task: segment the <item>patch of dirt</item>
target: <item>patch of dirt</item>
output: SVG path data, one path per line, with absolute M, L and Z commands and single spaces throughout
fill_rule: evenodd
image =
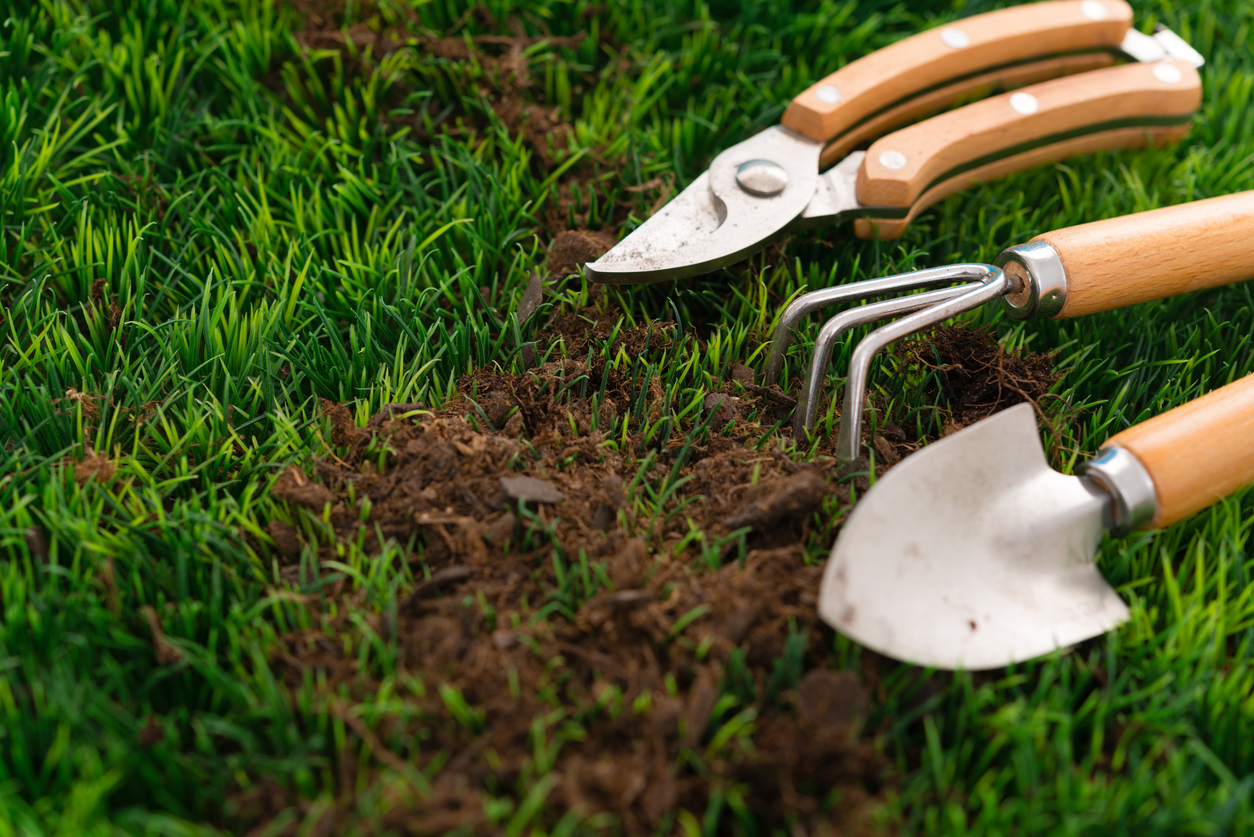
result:
M 559 155 L 568 151 L 573 127 L 562 119 L 559 109 L 534 101 L 535 84 L 530 71 L 531 58 L 526 50 L 543 41 L 547 49 L 576 48 L 588 35 L 583 31 L 568 36 L 528 35 L 520 18 L 512 17 L 508 20 L 509 35 L 485 33 L 472 35 L 462 28 L 473 23 L 479 28 L 494 29 L 498 22 L 484 6 L 470 7 L 455 30 L 441 37 L 428 37 L 417 13 L 403 4 L 390 7 L 401 18 L 388 26 L 373 2 L 351 3 L 341 0 L 289 0 L 302 19 L 294 40 L 306 50 L 334 51 L 354 59 L 345 67 L 358 75 L 367 75 L 379 59 L 403 49 L 413 48 L 418 56 L 456 64 L 473 60 L 482 71 L 472 75 L 481 79 L 479 93 L 509 132 L 524 135 L 542 169 L 552 171 Z M 429 140 L 421 118 L 397 116 L 398 124 L 408 125 L 420 141 Z M 472 117 L 461 109 L 461 101 L 449 101 L 454 112 L 444 120 L 456 134 L 456 122 Z M 282 98 L 287 98 L 286 85 L 275 69 L 266 82 Z M 387 104 L 400 108 L 403 94 L 394 91 Z M 466 87 L 463 75 L 456 72 L 451 80 L 454 87 Z
M 405 47 L 405 39 L 402 33 L 379 31 L 364 23 L 347 24 L 348 0 L 288 0 L 289 4 L 300 14 L 303 24 L 296 34 L 296 42 L 310 50 L 332 50 L 341 51 L 350 46 L 359 51 L 369 46 L 377 58 Z M 373 10 L 373 3 L 367 0 L 364 4 L 354 3 L 357 18 L 368 17 Z
M 402 19 L 387 27 L 372 2 L 351 5 L 343 0 L 290 0 L 302 18 L 296 41 L 305 49 L 339 51 L 346 69 L 359 76 L 369 75 L 379 58 L 410 47 L 420 59 L 417 75 L 421 85 L 433 90 L 441 104 L 432 124 L 418 114 L 403 115 L 401 85 L 386 85 L 389 123 L 408 127 L 417 141 L 430 142 L 429 123 L 457 138 L 469 132 L 476 143 L 482 141 L 488 123 L 476 108 L 464 108 L 464 94 L 476 91 L 483 104 L 511 134 L 523 136 L 531 150 L 533 165 L 546 175 L 556 169 L 573 149 L 574 129 L 560 109 L 544 99 L 544 84 L 536 84 L 531 66 L 545 57 L 532 48 L 543 42 L 545 52 L 579 47 L 589 35 L 585 30 L 566 35 L 528 32 L 521 17 L 511 15 L 502 26 L 484 5 L 471 6 L 451 30 L 439 37 L 430 37 L 416 12 L 402 5 L 394 7 Z M 613 217 L 608 227 L 617 228 L 627 217 L 635 203 L 613 199 L 607 179 L 615 177 L 598 149 L 594 150 L 565 172 L 556 184 L 555 195 L 539 214 L 541 224 L 551 234 L 560 236 L 569 229 L 601 240 L 592 246 L 603 251 L 614 243 L 611 233 L 585 230 L 589 223 L 589 203 L 595 195 L 601 206 L 612 207 Z M 582 264 L 577 255 L 557 259 L 550 268 L 558 277 L 575 271 L 573 265 Z M 286 83 L 275 67 L 265 83 L 285 101 L 288 97 Z M 652 191 L 663 182 L 656 179 L 627 191 Z M 671 192 L 667 183 L 656 206 L 663 204 Z M 571 242 L 554 242 L 559 255 Z M 613 34 L 602 28 L 601 40 L 604 44 Z M 493 34 L 505 28 L 510 34 Z
M 952 425 L 946 427 L 946 433 L 966 426 L 1016 404 L 1029 402 L 1038 408 L 1050 389 L 1062 376 L 1055 371 L 1055 353 L 1007 353 L 991 331 L 942 326 L 925 336 L 902 344 L 897 352 L 908 366 L 936 370 L 952 414 Z
M 605 357 L 654 355 L 672 339 L 668 328 L 620 329 L 597 314 L 559 316 L 539 336 L 544 347 L 562 339 L 573 357 L 593 355 L 592 366 L 572 360 L 549 363 L 521 375 L 480 372 L 459 382 L 460 401 L 415 415 L 415 404 L 387 408 L 358 428 L 342 405 L 323 403 L 334 451 L 313 464 L 313 475 L 291 468 L 274 484 L 274 496 L 329 520 L 339 543 L 358 542 L 377 555 L 380 537 L 410 546 L 407 560 L 419 581 L 399 593 L 394 610 L 368 617 L 371 631 L 397 647 L 397 669 L 423 677 L 424 691 L 404 695 L 417 714 L 365 721 L 349 728 L 378 764 L 434 771 L 431 792 L 393 786 L 380 806 L 387 828 L 432 835 L 460 827 L 488 834 L 483 800 L 536 778 L 537 734 L 553 748 L 545 785 L 556 808 L 614 815 L 625 834 L 657 830 L 680 807 L 701 815 L 717 788 L 739 786 L 755 816 L 768 827 L 870 834 L 869 816 L 883 800 L 886 761 L 859 732 L 868 699 L 859 674 L 827 669 L 831 634 L 817 619 L 816 598 L 823 564 L 806 559 L 814 515 L 843 515 L 850 497 L 831 460 L 797 464 L 775 445 L 756 447 L 763 428 L 751 420 L 684 446 L 685 429 L 666 442 L 608 430 L 646 399 L 656 421 L 663 393 L 606 366 Z M 345 613 L 365 603 L 342 577 L 306 601 L 317 612 L 326 600 L 343 602 L 317 629 L 283 636 L 274 670 L 294 687 L 313 669 L 325 695 L 368 696 L 379 684 L 354 649 L 365 636 Z M 263 782 L 232 796 L 228 810 L 245 826 L 265 820 L 297 799 L 294 791 Z M 352 745 L 336 758 L 344 783 L 327 832 L 351 827 L 361 745 Z M 737 369 L 714 410 L 717 420 L 737 421 L 753 411 L 752 375 Z M 279 522 L 269 528 L 282 562 L 302 551 L 298 528 Z M 281 574 L 297 593 L 312 581 L 307 563 L 286 566 Z M 669 483 L 677 488 L 656 515 L 651 497 Z M 326 542 L 317 545 L 319 563 L 341 559 Z M 423 742 L 420 750 L 389 750 L 404 740 Z
M 557 316 L 535 336 L 541 345 L 562 342 L 569 357 L 586 357 L 590 349 L 612 340 L 606 350 L 598 352 L 594 362 L 597 371 L 604 370 L 604 357 L 614 358 L 623 350 L 630 357 L 642 356 L 647 352 L 660 352 L 673 347 L 674 323 L 654 322 L 644 327 L 618 327 L 620 316 L 591 310 L 581 310 Z
M 510 35 L 447 35 L 437 38 L 417 38 L 418 55 L 435 60 L 423 71 L 450 80 L 450 87 L 467 87 L 456 70 L 441 65 L 472 62 L 483 70 L 476 73 L 479 98 L 512 135 L 522 136 L 531 150 L 535 166 L 545 174 L 553 172 L 574 148 L 574 128 L 560 108 L 545 100 L 543 86 L 536 84 L 530 67 L 543 56 L 528 51 L 543 40 L 546 50 L 571 49 L 580 46 L 589 35 L 585 30 L 568 35 L 529 35 L 519 17 L 512 17 L 506 22 Z M 547 202 L 540 214 L 540 221 L 549 234 L 558 235 L 570 229 L 585 234 L 609 237 L 610 232 L 598 233 L 585 230 L 589 223 L 589 203 L 594 195 L 602 207 L 612 207 L 612 219 L 608 226 L 615 229 L 627 218 L 635 202 L 614 200 L 609 179 L 620 177 L 599 148 L 594 148 L 558 178 L 553 199 Z M 445 99 L 451 114 L 444 119 L 441 128 L 456 136 L 464 130 L 459 123 L 472 124 L 479 133 L 485 126 L 477 113 L 464 111 L 460 97 Z M 497 21 L 485 11 L 470 15 L 483 27 L 497 27 Z M 651 191 L 663 181 L 656 179 L 638 187 L 628 187 L 628 191 Z M 573 261 L 559 262 L 550 268 L 560 277 Z M 604 46 L 613 34 L 602 28 L 600 43 Z M 426 129 L 417 121 L 411 127 L 420 132 Z M 589 75 L 579 85 L 594 83 Z M 666 186 L 663 198 L 670 194 Z
M 716 789 L 737 786 L 764 830 L 866 834 L 888 788 L 888 765 L 862 727 L 871 695 L 879 694 L 884 666 L 868 651 L 859 672 L 830 669 L 831 632 L 816 617 L 822 561 L 815 561 L 814 521 L 848 515 L 851 495 L 832 458 L 797 464 L 765 430 L 795 406 L 786 394 L 756 386 L 753 370 L 736 364 L 687 425 L 660 439 L 664 395 L 659 386 L 608 365 L 609 357 L 656 357 L 675 340 L 666 323 L 631 329 L 594 310 L 553 317 L 534 337 L 544 351 L 562 342 L 569 357 L 515 375 L 480 371 L 458 382 L 459 400 L 433 411 L 416 404 L 388 405 L 360 428 L 344 405 L 322 403 L 331 449 L 306 472 L 292 467 L 275 482 L 273 496 L 330 523 L 337 543 L 305 542 L 301 527 L 277 520 L 268 527 L 290 595 L 304 596 L 320 627 L 285 635 L 271 664 L 290 687 L 317 681 L 358 741 L 336 755 L 337 803 L 324 817 L 325 833 L 353 829 L 362 758 L 402 775 L 415 768 L 434 776 L 429 790 L 393 784 L 380 804 L 385 826 L 407 833 L 494 832 L 484 801 L 542 781 L 553 809 L 612 815 L 625 834 L 665 829 L 676 809 L 703 813 Z M 942 329 L 901 349 L 908 363 L 937 370 L 959 417 L 967 421 L 1025 399 L 1039 400 L 1055 379 L 1050 355 L 1008 356 L 988 334 Z M 380 612 L 343 576 L 304 594 L 350 541 L 377 555 L 383 539 L 398 545 L 415 580 Z M 422 689 L 399 696 L 412 711 L 367 722 L 350 708 L 379 689 L 378 673 L 359 662 L 370 635 L 395 646 L 397 671 L 422 678 Z M 231 795 L 227 813 L 244 826 L 264 822 L 300 799 L 294 790 L 266 780 Z M 883 416 L 872 444 L 885 468 L 921 444 Z M 643 410 L 655 431 L 649 439 L 623 419 Z M 366 615 L 367 631 L 348 612 Z M 698 421 L 710 432 L 689 435 Z

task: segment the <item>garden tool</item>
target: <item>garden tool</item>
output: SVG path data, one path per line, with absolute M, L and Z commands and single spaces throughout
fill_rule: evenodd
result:
M 1021 404 L 980 421 L 909 456 L 875 483 L 843 526 L 824 571 L 817 607 L 824 621 L 862 645 L 899 660 L 934 668 L 980 670 L 1022 662 L 1104 633 L 1128 619 L 1129 609 L 1094 566 L 1095 551 L 1104 531 L 1120 534 L 1145 526 L 1166 527 L 1254 482 L 1254 378 L 1253 374 L 1117 434 L 1072 477 L 1048 467 L 1031 404 Z
M 1054 0 L 983 14 L 916 35 L 850 63 L 793 99 L 778 124 L 718 154 L 708 169 L 662 209 L 586 269 L 591 280 L 608 283 L 636 283 L 669 280 L 706 273 L 748 257 L 786 231 L 852 219 L 859 237 L 896 238 L 919 211 L 969 185 L 1083 152 L 1169 143 L 1183 136 L 1200 101 L 1199 54 L 1168 29 L 1149 36 L 1130 29 L 1131 9 L 1121 0 Z M 853 147 L 892 128 L 996 86 L 1020 85 L 1041 82 L 927 119 L 876 140 L 867 151 L 852 151 Z M 1115 52 L 1138 63 L 1092 69 L 1113 62 Z
M 901 318 L 871 332 L 852 351 L 835 456 L 846 463 L 857 460 L 866 387 L 871 360 L 887 345 L 998 298 L 1013 319 L 1075 317 L 1254 278 L 1254 190 L 1059 229 L 1003 251 L 994 265 L 963 264 L 924 270 L 820 290 L 797 297 L 785 310 L 774 333 L 763 382 L 766 386 L 777 382 L 792 334 L 806 313 L 834 304 L 965 280 L 962 284 L 856 307 L 831 318 L 820 331 L 798 401 L 794 426 L 798 435 L 814 429 L 825 369 L 836 342 L 853 327 L 902 314 Z

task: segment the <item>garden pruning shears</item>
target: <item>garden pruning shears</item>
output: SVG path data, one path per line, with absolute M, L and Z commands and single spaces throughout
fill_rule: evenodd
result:
M 1051 0 L 978 15 L 917 34 L 852 62 L 798 95 L 785 111 L 781 122 L 718 154 L 707 171 L 601 258 L 584 266 L 591 280 L 607 283 L 639 283 L 678 279 L 710 272 L 748 257 L 788 231 L 853 219 L 858 237 L 896 238 L 920 211 L 946 196 L 983 181 L 1081 153 L 1167 143 L 1183 137 L 1200 102 L 1202 57 L 1177 35 L 1161 26 L 1152 37 L 1131 28 L 1132 10 L 1123 0 Z M 978 101 L 883 135 L 887 131 L 990 90 L 1027 84 L 1018 90 Z M 866 151 L 851 150 L 878 136 Z M 1112 67 L 1120 57 L 1133 62 Z

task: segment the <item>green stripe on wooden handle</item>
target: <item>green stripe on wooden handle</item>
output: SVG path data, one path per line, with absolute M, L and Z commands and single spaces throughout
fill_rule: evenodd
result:
M 1033 161 L 1032 151 L 1089 135 L 1134 128 L 1129 144 L 1139 144 L 1145 128 L 1187 123 L 1201 101 L 1201 81 L 1196 70 L 1184 61 L 1174 61 L 1151 64 L 1127 64 L 1052 80 L 976 102 L 894 132 L 872 143 L 860 168 L 856 188 L 858 201 L 866 206 L 908 209 L 921 203 L 925 194 L 949 180 L 965 188 L 981 178 L 973 171 L 1010 157 Z

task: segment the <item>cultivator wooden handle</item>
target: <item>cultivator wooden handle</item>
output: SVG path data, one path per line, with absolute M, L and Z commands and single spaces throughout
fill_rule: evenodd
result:
M 1066 302 L 1056 316 L 1066 318 L 1100 312 L 1254 278 L 1254 190 L 1065 228 L 1040 235 L 1032 241 L 1048 243 L 1057 252 L 1066 275 Z
M 1132 9 L 1122 0 L 1052 0 L 981 14 L 920 33 L 858 59 L 820 81 L 796 97 L 783 115 L 783 125 L 814 140 L 829 141 L 911 99 L 945 90 L 936 108 L 954 103 L 988 85 L 994 68 L 1021 66 L 1039 59 L 1053 59 L 1063 53 L 1102 52 L 1101 62 L 1110 63 L 1132 22 Z M 1069 68 L 1053 66 L 1053 72 Z
M 1242 487 L 1254 483 L 1254 374 L 1116 434 L 1108 441 L 1107 446 L 1121 448 L 1133 454 L 1152 479 L 1156 498 L 1155 512 L 1151 525 L 1155 527 L 1167 526 L 1211 505 Z
M 1196 70 L 1184 60 L 1118 66 L 1049 81 L 969 105 L 885 136 L 871 145 L 857 179 L 857 199 L 883 217 L 857 221 L 856 232 L 861 237 L 896 238 L 915 215 L 948 195 L 993 178 L 1078 154 L 1174 141 L 1184 135 L 1201 100 L 1201 81 Z M 886 208 L 898 209 L 903 217 L 892 218 Z

